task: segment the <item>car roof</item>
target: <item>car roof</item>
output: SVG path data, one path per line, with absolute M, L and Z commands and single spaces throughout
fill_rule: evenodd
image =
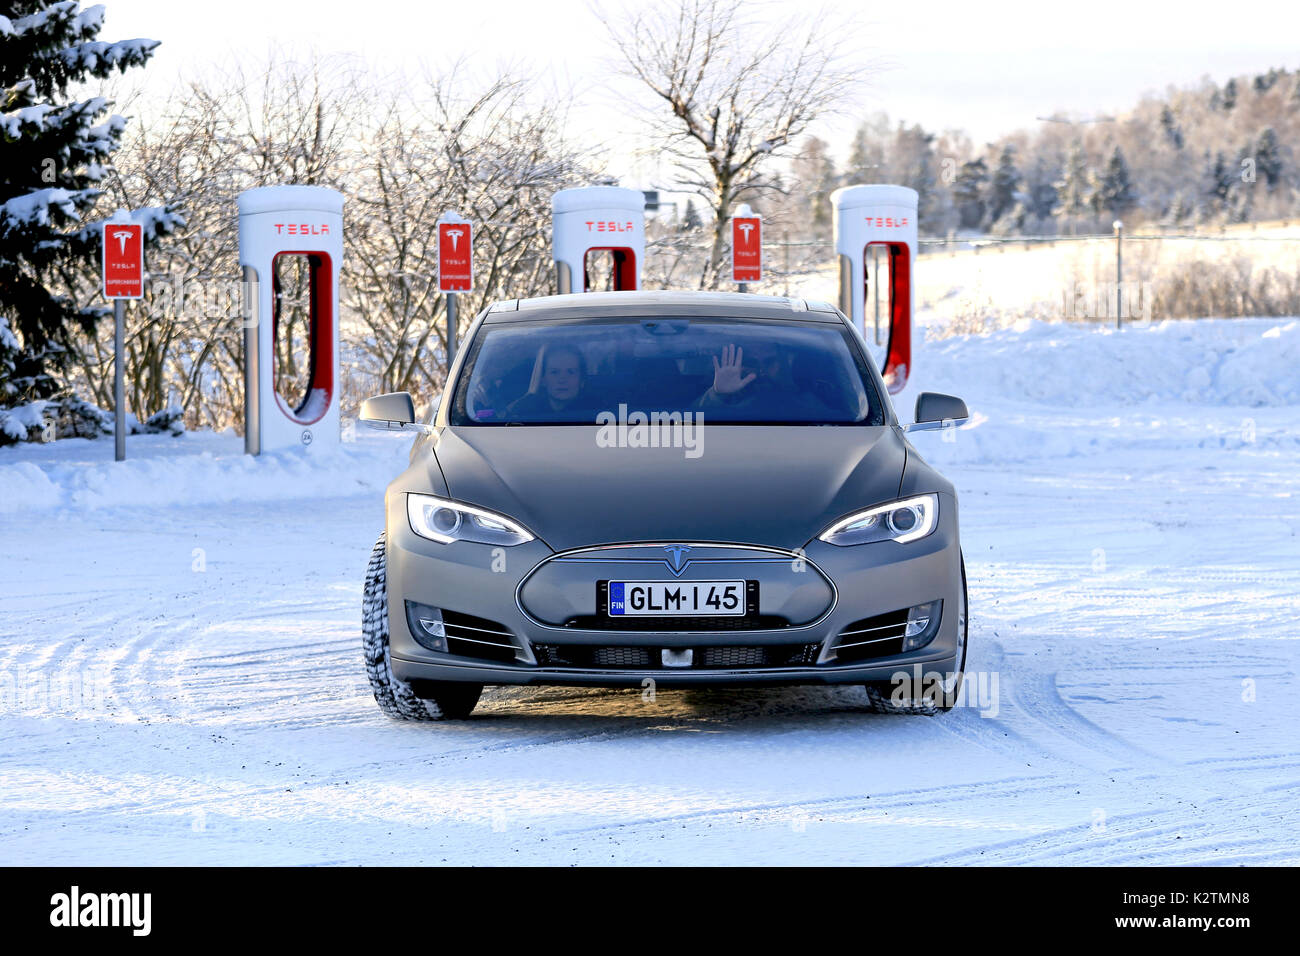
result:
M 580 319 L 586 317 L 647 315 L 718 316 L 777 319 L 818 322 L 842 322 L 842 315 L 828 303 L 797 298 L 728 292 L 674 291 L 620 291 L 568 294 L 498 301 L 490 307 L 484 321 L 492 323 L 564 318 Z

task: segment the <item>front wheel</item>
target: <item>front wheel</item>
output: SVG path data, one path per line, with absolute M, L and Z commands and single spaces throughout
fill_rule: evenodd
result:
M 425 681 L 419 681 L 409 684 L 396 678 L 392 671 L 389 649 L 389 627 L 386 585 L 386 534 L 381 534 L 374 546 L 367 571 L 363 595 L 362 637 L 366 672 L 377 704 L 384 713 L 396 719 L 425 720 L 461 719 L 469 716 L 476 704 L 482 691 L 482 685 Z
M 896 696 L 899 689 L 890 681 L 876 681 L 865 684 L 868 712 L 933 716 L 951 710 L 955 704 L 964 676 L 968 639 L 968 599 L 964 555 L 961 560 L 961 586 L 958 609 L 958 649 L 953 672 L 946 675 L 933 686 L 921 689 L 916 697 Z

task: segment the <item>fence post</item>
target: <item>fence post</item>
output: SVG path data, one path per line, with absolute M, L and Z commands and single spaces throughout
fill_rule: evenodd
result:
M 1121 220 L 1116 219 L 1113 223 L 1113 227 L 1116 240 L 1116 305 L 1115 326 L 1117 330 L 1121 328 L 1122 318 L 1122 305 L 1123 301 L 1122 290 L 1122 242 L 1123 224 Z
M 784 295 L 789 297 L 790 275 L 790 251 L 788 231 L 783 231 L 782 235 L 784 270 L 785 275 L 784 290 Z

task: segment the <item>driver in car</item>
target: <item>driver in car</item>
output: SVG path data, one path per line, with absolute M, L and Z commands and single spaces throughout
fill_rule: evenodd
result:
M 586 360 L 580 350 L 569 346 L 545 347 L 538 361 L 539 373 L 528 391 L 508 407 L 507 415 L 546 415 L 563 412 L 578 407 L 587 376 Z

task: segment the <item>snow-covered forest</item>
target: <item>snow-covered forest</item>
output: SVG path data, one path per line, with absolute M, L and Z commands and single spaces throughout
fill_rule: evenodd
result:
M 1107 231 L 1115 217 L 1169 228 L 1295 218 L 1300 187 L 1300 160 L 1293 148 L 1300 140 L 1300 71 L 1274 67 L 1260 74 L 1232 77 L 1221 85 L 1207 78 L 1198 84 L 1145 97 L 1121 114 L 1078 118 L 1048 116 L 1034 129 L 1012 131 L 991 142 L 976 145 L 962 130 L 932 130 L 879 112 L 860 124 L 847 150 L 816 137 L 805 139 L 788 175 L 795 203 L 788 213 L 792 229 L 830 225 L 829 192 L 843 183 L 882 181 L 912 186 L 921 194 L 920 225 L 923 235 L 944 236 L 954 232 L 1044 235 Z

